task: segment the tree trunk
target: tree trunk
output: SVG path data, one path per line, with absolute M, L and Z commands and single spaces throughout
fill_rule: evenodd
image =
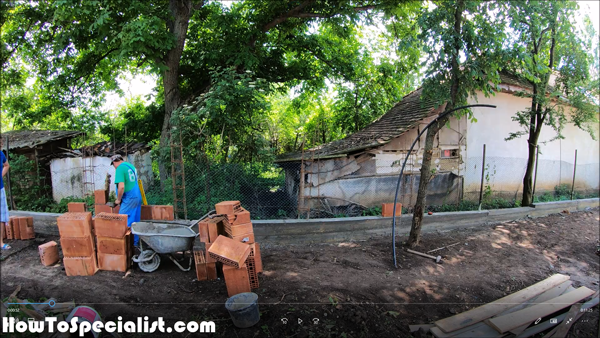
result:
M 433 152 L 433 145 L 435 137 L 439 131 L 449 120 L 452 115 L 447 115 L 431 126 L 427 131 L 422 164 L 420 174 L 420 179 L 416 202 L 414 209 L 410 235 L 406 245 L 411 248 L 415 247 L 419 245 L 424 208 L 428 185 L 432 175 L 431 170 L 431 163 Z M 451 60 L 451 78 L 450 101 L 445 108 L 445 112 L 453 109 L 458 98 L 459 90 L 459 81 L 458 76 L 460 70 L 458 60 L 460 45 L 459 47 L 458 40 L 453 48 L 454 53 Z M 461 33 L 462 12 L 464 11 L 464 1 L 458 1 L 454 17 L 454 32 L 458 39 Z
M 185 42 L 190 18 L 192 11 L 192 0 L 170 0 L 169 8 L 174 20 L 167 22 L 168 29 L 175 37 L 175 45 L 167 54 L 163 60 L 167 68 L 163 75 L 163 83 L 165 99 L 165 113 L 161 130 L 160 145 L 161 159 L 164 159 L 170 151 L 169 141 L 170 121 L 173 111 L 178 108 L 181 102 L 179 87 L 178 88 L 179 65 Z M 161 188 L 164 188 L 164 183 L 167 176 L 166 167 L 163 160 L 159 160 L 159 170 L 161 182 Z

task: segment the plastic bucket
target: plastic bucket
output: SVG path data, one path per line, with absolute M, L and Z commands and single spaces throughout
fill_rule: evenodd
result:
M 70 322 L 72 318 L 77 317 L 78 319 L 78 323 L 81 323 L 82 321 L 86 321 L 93 325 L 94 322 L 98 321 L 102 321 L 100 316 L 93 308 L 85 306 L 76 306 L 71 312 L 65 321 Z M 96 338 L 99 336 L 99 333 L 95 332 L 92 330 L 85 335 L 87 336 L 92 335 Z
M 230 315 L 234 325 L 239 328 L 247 328 L 257 324 L 260 318 L 258 304 L 258 297 L 255 293 L 248 292 L 235 295 L 226 300 L 225 306 Z

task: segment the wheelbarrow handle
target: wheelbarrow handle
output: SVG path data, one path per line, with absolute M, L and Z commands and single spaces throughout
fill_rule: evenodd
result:
M 210 216 L 212 214 L 217 212 L 214 210 L 212 210 L 197 220 L 193 221 L 191 225 L 187 228 L 191 228 L 190 229 L 204 219 Z

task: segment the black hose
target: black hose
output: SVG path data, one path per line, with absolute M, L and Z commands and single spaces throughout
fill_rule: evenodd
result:
M 435 123 L 441 118 L 455 111 L 468 108 L 477 107 L 481 107 L 496 108 L 496 105 L 480 104 L 476 104 L 472 105 L 461 106 L 448 111 L 443 113 L 439 115 L 432 121 L 421 131 L 413 142 L 405 158 L 401 168 L 397 183 L 394 200 L 392 218 L 393 218 L 392 227 L 393 249 L 393 257 L 394 265 L 397 269 L 396 250 L 395 238 L 396 218 L 396 207 L 398 195 L 400 184 L 403 174 L 404 169 L 407 161 L 415 145 L 422 135 L 431 125 Z

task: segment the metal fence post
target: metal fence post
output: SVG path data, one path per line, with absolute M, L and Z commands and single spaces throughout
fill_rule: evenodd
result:
M 535 197 L 535 194 L 537 179 L 538 161 L 539 157 L 539 145 L 536 145 L 536 158 L 534 174 L 534 178 L 532 196 L 532 201 Z
M 577 158 L 577 150 L 576 148 L 575 153 L 574 167 L 573 174 L 573 179 L 571 191 L 570 199 L 573 200 L 574 187 L 576 174 Z
M 480 187 L 479 204 L 481 207 L 483 191 L 483 187 L 485 172 L 485 166 L 486 148 L 486 144 L 484 144 L 483 147 L 483 151 L 482 170 L 481 180 Z

